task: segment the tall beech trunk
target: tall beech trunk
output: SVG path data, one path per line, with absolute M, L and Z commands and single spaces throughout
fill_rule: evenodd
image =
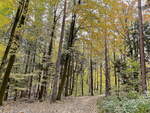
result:
M 69 57 L 71 57 L 69 53 L 67 53 L 65 61 L 64 70 L 64 72 L 62 76 L 63 76 L 60 84 L 59 87 L 57 98 L 57 100 L 61 100 L 61 96 L 64 88 L 64 84 L 66 80 L 67 75 L 66 77 L 67 73 L 66 72 L 69 61 L 71 58 Z M 67 44 L 67 48 L 68 52 L 69 50 L 73 45 L 73 44 L 75 37 L 76 33 L 75 35 L 75 30 L 76 18 L 76 14 L 73 14 L 72 17 L 72 19 L 70 27 L 70 31 L 68 40 Z M 76 5 L 76 0 L 74 0 L 74 5 Z M 79 1 L 78 3 L 80 3 Z
M 90 59 L 90 95 L 93 96 L 94 96 L 94 92 L 93 79 L 93 62 L 91 57 Z
M 72 70 L 72 77 L 73 75 L 72 79 L 72 83 L 71 81 L 72 85 L 71 84 L 72 87 L 71 88 L 70 95 L 72 95 L 74 90 L 75 77 L 75 73 L 77 68 L 77 62 L 76 65 L 75 64 L 74 59 L 73 61 L 72 64 L 73 62 L 72 67 L 73 65 Z M 75 67 L 75 70 L 74 68 Z
M 41 102 L 42 101 L 44 94 L 46 97 L 47 87 L 46 89 L 47 83 L 47 81 L 46 81 L 48 77 L 48 72 L 50 64 L 51 63 L 49 63 L 52 56 L 53 43 L 55 32 L 57 21 L 57 16 L 56 15 L 57 9 L 54 9 L 54 13 L 53 22 L 52 30 L 50 36 L 51 39 L 50 40 L 48 48 L 47 57 L 46 61 L 45 64 L 46 62 L 46 66 L 47 67 L 43 68 L 42 67 L 43 75 L 42 79 L 43 81 L 40 89 L 38 85 L 39 94 L 38 92 L 39 96 L 38 98 Z M 44 56 L 46 56 L 45 54 Z
M 10 78 L 8 81 L 8 83 L 5 95 L 4 100 L 5 101 L 7 101 L 9 93 L 10 82 Z
M 26 59 L 25 70 L 24 74 L 30 73 L 29 72 L 29 66 L 30 58 L 31 54 L 30 56 L 31 53 L 30 50 L 27 50 L 27 54 L 26 52 L 27 56 Z M 28 94 L 28 89 L 25 90 L 27 91 L 22 91 L 21 97 L 25 96 L 27 96 L 22 93 L 24 93 Z M 27 81 L 27 83 L 28 83 L 28 82 Z
M 50 58 L 52 54 L 53 44 L 53 43 L 55 32 L 57 21 L 57 17 L 56 12 L 57 14 L 57 9 L 54 10 L 53 24 L 51 34 L 51 38 L 50 36 L 51 39 L 49 45 L 48 55 Z
M 71 95 L 72 85 L 73 79 L 72 81 L 73 77 L 73 73 L 74 63 L 73 55 L 71 61 L 70 69 L 69 72 L 70 70 L 69 75 L 70 73 L 69 78 L 70 78 L 69 81 L 69 97 Z
M 76 77 L 76 85 L 75 96 L 79 95 L 78 94 L 78 76 L 79 76 L 77 72 Z
M 69 76 L 67 76 L 67 78 L 65 86 L 65 96 L 68 96 L 69 95 L 68 91 L 69 85 Z
M 30 100 L 32 89 L 33 79 L 33 75 L 31 75 L 30 80 L 29 89 L 29 93 L 28 97 Z M 32 70 L 31 71 L 33 74 L 34 70 L 35 59 L 36 53 L 36 43 L 35 46 L 35 50 L 33 51 L 35 51 L 33 55 L 32 62 L 31 61 L 32 65 Z
M 67 56 L 64 66 L 64 71 L 63 72 L 61 81 L 59 87 L 57 98 L 57 100 L 61 100 L 61 95 L 63 91 L 66 79 L 67 75 L 67 70 L 69 63 L 70 56 Z
M 4 75 L 4 77 L 0 91 L 0 107 L 3 103 L 3 99 L 5 92 L 6 89 L 8 84 L 9 78 L 10 73 L 14 63 L 15 59 L 16 56 L 14 55 L 12 55 L 9 60 L 9 61 L 6 71 Z
M 30 53 L 29 49 L 28 51 L 26 51 L 27 56 L 25 56 L 24 61 L 25 68 L 23 69 L 25 70 L 24 73 L 25 74 L 27 74 L 29 61 Z M 25 95 L 25 91 L 27 94 L 27 89 L 26 91 L 22 90 L 20 94 L 20 98 L 27 96 Z
M 117 72 L 115 64 L 116 62 L 116 53 L 114 51 L 113 56 L 114 54 L 114 67 L 113 65 L 114 69 L 114 73 L 115 79 L 115 83 L 116 93 L 117 91 L 117 80 L 118 82 L 117 77 Z
M 0 91 L 0 105 L 4 104 L 3 103 L 3 100 L 5 91 L 8 84 L 8 82 L 11 70 L 15 61 L 16 54 L 17 50 L 19 47 L 19 41 L 20 35 L 18 31 L 18 35 L 14 29 L 13 38 L 11 39 L 13 39 L 11 43 L 15 45 L 11 48 L 12 50 L 12 55 L 10 55 L 10 58 L 8 62 L 8 67 L 7 65 L 6 71 L 4 75 L 4 77 Z M 20 22 L 18 26 L 16 25 L 18 28 L 18 29 L 22 27 L 23 24 L 24 26 L 26 15 L 28 11 L 29 0 L 23 1 L 23 6 L 19 6 L 22 7 L 22 11 L 20 12 L 19 13 L 23 12 L 22 13 L 22 14 L 23 15 L 19 14 L 19 17 L 16 18 L 19 18 Z
M 103 78 L 102 77 L 103 73 L 102 64 L 100 64 L 100 94 L 102 94 L 102 89 L 103 85 L 102 84 Z
M 68 91 L 69 86 L 69 82 L 70 72 L 70 67 L 71 63 L 70 65 L 71 61 L 71 58 L 70 58 L 67 69 L 67 78 L 66 76 L 67 79 L 65 89 L 65 96 L 68 96 L 69 94 L 69 89 Z
M 41 68 L 41 72 L 42 80 L 41 86 L 39 91 L 39 95 L 38 99 L 41 101 L 42 101 L 44 93 L 46 81 L 47 77 L 45 71 L 46 73 L 45 67 L 44 69 L 46 55 L 46 51 L 44 51 L 42 59 L 42 64 L 43 64 Z M 42 75 L 43 75 L 43 76 L 42 77 Z
M 81 77 L 81 93 L 83 97 L 84 95 L 84 72 L 82 72 Z
M 145 60 L 144 45 L 144 41 L 143 26 L 143 18 L 141 4 L 141 0 L 138 0 L 138 9 L 139 23 L 139 35 L 140 43 L 139 41 L 140 51 L 140 61 L 141 75 L 140 83 L 141 89 L 140 87 L 141 93 L 145 93 L 146 89 L 147 91 L 146 77 L 146 71 Z
M 62 52 L 62 48 L 64 36 L 65 29 L 66 17 L 67 2 L 67 0 L 65 0 L 64 3 L 64 7 L 63 18 L 61 31 L 61 35 L 59 45 L 58 54 L 56 64 L 56 72 L 54 77 L 52 90 L 51 101 L 54 102 L 56 101 L 57 97 L 58 85 L 59 81 L 60 69 L 61 67 L 60 63 Z
M 96 89 L 98 92 L 99 88 L 99 83 L 98 79 L 99 75 L 99 69 L 97 69 L 96 74 Z
M 107 35 L 105 38 L 105 95 L 107 96 L 111 95 L 110 89 L 111 91 L 110 80 L 110 76 L 109 69 L 108 56 L 108 50 L 107 39 Z
M 39 73 L 38 82 L 36 94 L 36 98 L 38 98 L 39 97 L 40 89 L 41 75 L 41 72 Z
M 19 4 L 15 18 L 12 26 L 10 36 L 9 41 L 5 50 L 4 54 L 2 58 L 2 61 L 0 67 L 0 78 L 2 75 L 2 71 L 5 66 L 8 54 L 10 50 L 12 43 L 15 33 L 16 29 L 22 14 L 22 12 L 24 8 L 24 0 L 21 0 L 20 4 Z

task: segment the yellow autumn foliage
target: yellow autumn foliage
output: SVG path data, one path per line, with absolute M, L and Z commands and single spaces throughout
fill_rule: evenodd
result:
M 11 15 L 14 8 L 13 6 L 15 2 L 14 0 L 7 0 L 7 3 L 6 0 L 0 0 L 0 27 L 4 26 L 4 25 L 9 23 L 10 21 L 10 15 Z
M 0 43 L 0 61 L 3 55 L 5 46 L 4 45 Z

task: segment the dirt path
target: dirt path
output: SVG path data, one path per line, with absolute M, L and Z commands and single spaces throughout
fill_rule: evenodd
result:
M 8 105 L 2 108 L 0 108 L 0 113 L 97 113 L 96 105 L 98 97 L 99 96 L 95 96 L 91 97 L 89 96 L 86 96 L 82 97 L 72 97 L 60 102 L 60 101 L 53 104 L 51 104 L 47 102 L 39 103 L 40 102 L 32 103 L 26 103 L 20 104 L 22 103 Z

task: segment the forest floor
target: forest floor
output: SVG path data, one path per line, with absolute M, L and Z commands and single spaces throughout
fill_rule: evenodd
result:
M 65 99 L 61 101 L 57 101 L 56 103 L 50 104 L 50 102 L 35 102 L 31 103 L 23 102 L 17 102 L 6 104 L 5 106 L 1 107 L 0 108 L 0 113 L 97 113 L 97 101 L 100 96 L 85 96 L 81 97 L 70 97 Z

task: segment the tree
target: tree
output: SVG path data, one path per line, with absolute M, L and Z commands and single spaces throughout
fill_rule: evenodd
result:
M 18 35 L 15 31 L 13 32 L 17 34 L 13 35 L 14 38 L 13 39 L 11 43 L 15 45 L 12 46 L 12 55 L 10 55 L 10 60 L 9 58 L 8 65 L 6 71 L 4 75 L 4 77 L 0 91 L 0 105 L 2 105 L 3 100 L 4 96 L 4 93 L 6 89 L 8 82 L 11 70 L 15 61 L 15 59 L 16 55 L 15 55 L 18 48 L 18 44 L 19 46 L 18 42 L 20 37 L 19 33 Z M 27 1 L 23 1 L 21 7 L 22 5 L 22 9 L 24 11 L 19 13 L 21 13 L 20 19 L 19 17 L 20 20 L 20 24 L 19 22 L 18 28 L 20 28 L 23 24 L 24 26 L 26 15 L 28 11 L 29 0 L 25 0 Z M 17 17 L 16 17 L 17 19 L 19 18 Z M 18 16 L 17 14 L 16 16 Z M 8 44 L 9 46 L 9 43 Z
M 12 43 L 15 33 L 17 26 L 19 22 L 19 20 L 21 17 L 24 5 L 24 0 L 21 0 L 19 4 L 15 18 L 13 23 L 10 35 L 10 38 L 8 44 L 4 53 L 0 67 L 0 76 L 2 76 L 1 73 L 2 75 L 2 70 L 4 67 L 6 63 L 7 57 L 11 47 Z
M 71 48 L 73 45 L 76 34 L 75 31 L 76 18 L 76 14 L 73 13 L 72 16 L 72 20 L 70 25 L 70 29 L 69 38 L 68 36 L 66 51 L 69 51 L 69 53 L 66 53 L 66 56 L 64 66 L 64 70 L 61 81 L 59 87 L 57 98 L 59 101 L 61 98 L 61 97 L 63 90 L 66 79 L 67 73 L 67 68 L 69 72 L 69 67 L 68 67 L 70 63 L 69 60 L 70 62 L 71 57 L 70 52 L 71 54 Z M 76 4 L 76 0 L 72 1 L 74 2 L 74 7 Z M 78 2 L 78 4 L 80 4 L 80 0 Z
M 138 14 L 139 20 L 138 18 L 139 24 L 139 36 L 140 42 L 139 41 L 140 50 L 140 59 L 141 73 L 141 77 L 139 78 L 141 78 L 140 82 L 141 88 L 141 93 L 145 93 L 146 89 L 147 91 L 146 77 L 146 71 L 145 60 L 144 45 L 144 41 L 143 26 L 143 18 L 141 4 L 141 0 L 138 0 Z
M 62 23 L 61 34 L 61 35 L 59 44 L 58 53 L 56 64 L 56 73 L 54 79 L 52 91 L 52 95 L 51 100 L 53 102 L 55 102 L 57 98 L 58 84 L 60 71 L 61 65 L 60 64 L 62 52 L 62 47 L 64 36 L 65 27 L 66 15 L 67 4 L 67 0 L 64 1 L 63 17 Z

